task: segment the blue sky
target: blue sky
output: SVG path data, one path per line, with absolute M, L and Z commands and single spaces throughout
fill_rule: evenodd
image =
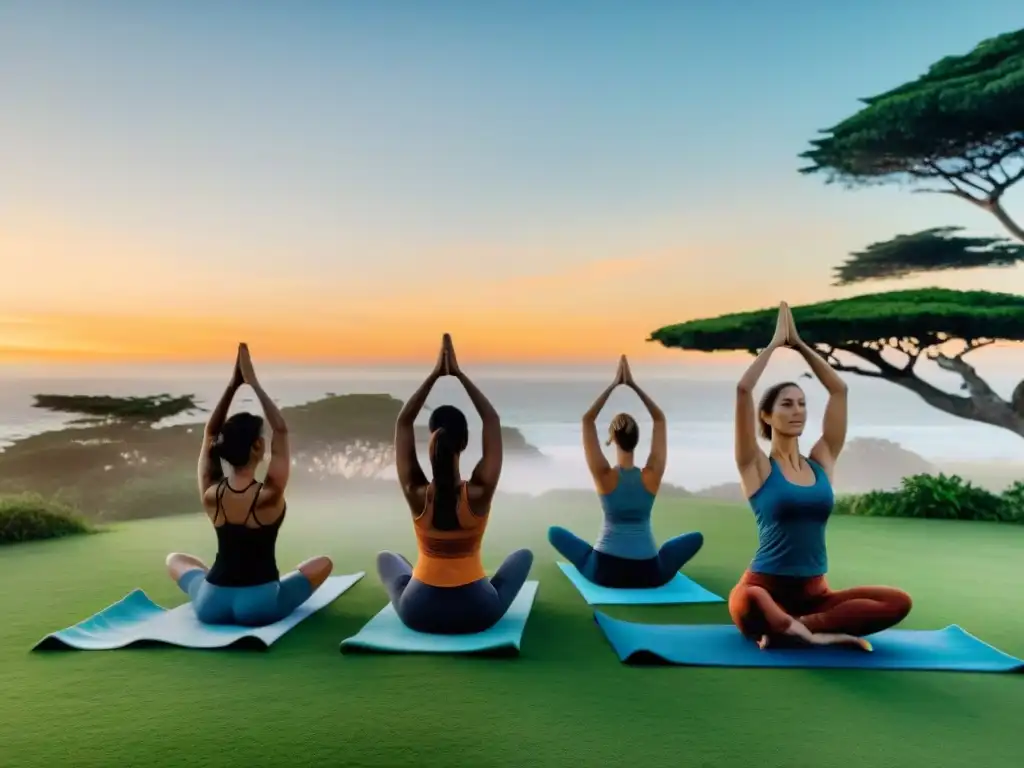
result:
M 418 302 L 444 315 L 448 330 L 481 324 L 480 307 L 506 319 L 493 338 L 538 331 L 514 318 L 592 315 L 593 326 L 615 336 L 607 307 L 628 291 L 630 334 L 639 336 L 667 322 L 779 300 L 808 301 L 830 296 L 829 271 L 849 251 L 898 233 L 950 222 L 996 233 L 995 221 L 959 201 L 889 189 L 850 193 L 796 173 L 809 138 L 857 110 L 857 100 L 910 80 L 943 55 L 966 52 L 982 39 L 1022 26 L 1020 2 L 928 0 L 837 2 L 305 2 L 34 2 L 0 5 L 0 168 L 0 224 L 9 232 L 0 255 L 19 264 L 0 294 L 12 314 L 212 312 L 216 305 L 237 316 L 246 303 L 330 312 L 344 295 L 350 329 L 404 312 Z M 970 285 L 1007 288 L 1006 274 L 971 275 Z M 564 288 L 576 275 L 604 274 L 579 293 Z M 605 267 L 635 260 L 648 264 L 635 275 Z

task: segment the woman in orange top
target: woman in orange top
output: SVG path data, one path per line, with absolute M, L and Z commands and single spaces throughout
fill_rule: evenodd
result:
M 491 404 L 458 366 L 450 336 L 445 334 L 436 367 L 400 412 L 396 426 L 395 449 L 399 481 L 413 516 L 418 552 L 416 566 L 397 553 L 381 552 L 377 561 L 378 572 L 396 612 L 406 626 L 417 631 L 436 634 L 469 634 L 487 630 L 502 618 L 527 579 L 534 558 L 530 550 L 513 552 L 489 580 L 484 570 L 480 552 L 492 500 L 502 468 L 503 451 L 499 416 Z M 460 480 L 459 457 L 468 444 L 468 426 L 463 412 L 446 404 L 431 411 L 429 451 L 433 479 L 428 481 L 420 466 L 416 453 L 414 422 L 435 382 L 444 374 L 459 378 L 482 421 L 483 455 L 468 481 Z

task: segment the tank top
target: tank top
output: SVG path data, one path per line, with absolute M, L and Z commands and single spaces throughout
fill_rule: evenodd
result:
M 617 467 L 618 480 L 616 486 L 610 493 L 599 495 L 604 517 L 602 529 L 594 548 L 598 552 L 627 559 L 646 560 L 657 556 L 658 550 L 651 527 L 651 519 L 655 496 L 644 486 L 642 469 L 635 467 L 628 469 Z
M 834 493 L 826 473 L 814 460 L 806 459 L 815 474 L 815 483 L 810 486 L 799 486 L 787 480 L 775 460 L 770 458 L 771 472 L 762 487 L 749 499 L 757 523 L 759 546 L 749 568 L 754 572 L 778 576 L 811 577 L 827 573 L 826 525 L 834 506 Z
M 253 480 L 244 490 L 238 491 L 230 487 L 226 477 L 218 485 L 216 493 L 217 506 L 213 520 L 218 543 L 218 551 L 215 560 L 206 577 L 208 584 L 224 587 L 244 587 L 260 585 L 279 580 L 279 573 L 276 561 L 276 541 L 286 510 L 272 524 L 261 525 L 255 513 L 262 485 Z M 222 504 L 225 492 L 242 493 L 259 484 L 245 520 L 241 523 L 228 523 Z M 221 513 L 225 515 L 225 521 L 217 526 L 217 520 Z M 257 523 L 256 528 L 246 525 L 251 518 Z
M 412 576 L 424 584 L 437 587 L 456 587 L 468 584 L 487 577 L 481 560 L 481 545 L 489 516 L 474 514 L 469 504 L 468 485 L 463 482 L 458 492 L 457 511 L 458 528 L 451 530 L 440 530 L 434 527 L 433 484 L 427 488 L 424 512 L 414 518 L 414 527 L 418 548 L 418 557 Z

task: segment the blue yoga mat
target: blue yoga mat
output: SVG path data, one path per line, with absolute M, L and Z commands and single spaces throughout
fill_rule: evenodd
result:
M 656 588 L 634 589 L 622 589 L 603 587 L 590 582 L 573 565 L 559 561 L 558 566 L 574 585 L 589 605 L 635 605 L 712 603 L 723 602 L 723 598 L 709 591 L 679 572 L 667 585 Z
M 870 636 L 874 650 L 870 652 L 849 648 L 810 647 L 761 650 L 731 625 L 649 625 L 614 619 L 598 611 L 594 618 L 623 663 L 655 663 L 696 666 L 871 669 L 993 672 L 1024 672 L 1024 662 L 992 647 L 955 625 L 939 630 L 914 630 L 892 629 Z
M 401 621 L 390 603 L 383 609 L 354 636 L 343 640 L 340 645 L 341 652 L 356 651 L 401 653 L 518 655 L 522 636 L 539 586 L 538 581 L 528 581 L 524 585 L 503 618 L 492 628 L 480 633 L 468 635 L 436 635 L 417 632 L 406 627 Z
M 80 623 L 46 636 L 32 650 L 114 650 L 140 643 L 159 643 L 181 647 L 204 649 L 250 646 L 264 650 L 303 620 L 334 601 L 363 577 L 364 571 L 354 574 L 329 577 L 311 597 L 288 616 L 273 624 L 258 628 L 224 625 L 216 626 L 199 623 L 189 602 L 169 610 L 156 604 L 141 590 L 135 590 L 119 601 Z

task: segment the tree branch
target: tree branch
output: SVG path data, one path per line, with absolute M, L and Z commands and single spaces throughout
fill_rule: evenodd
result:
M 999 202 L 999 198 L 997 197 L 987 205 L 983 206 L 985 210 L 989 211 L 1012 236 L 1020 241 L 1024 242 L 1024 228 L 1015 221 L 1005 210 Z M 1015 177 L 1013 183 L 1022 177 L 1022 173 L 1018 173 Z
M 842 363 L 835 354 L 835 347 L 825 344 L 811 345 L 829 364 L 836 372 L 851 373 L 861 376 L 875 378 L 883 378 L 882 373 Z
M 962 185 L 975 189 L 983 195 L 985 200 L 990 199 L 994 192 L 968 179 L 964 178 L 963 173 L 953 174 L 943 170 L 935 161 L 926 161 L 926 165 L 953 187 L 953 190 L 946 190 L 947 193 L 952 193 L 976 203 L 983 202 L 970 194 Z M 997 185 L 990 179 L 979 173 L 984 178 L 997 189 Z
M 938 352 L 932 352 L 927 356 L 932 360 L 943 370 L 958 374 L 963 381 L 962 389 L 966 390 L 972 399 L 991 407 L 1009 407 L 1007 403 L 978 375 L 974 367 L 964 360 L 964 356 L 973 351 L 993 343 L 991 340 L 967 341 L 965 347 L 961 352 L 952 357 Z
M 1011 405 L 1015 413 L 1024 420 L 1024 380 L 1022 380 L 1016 386 L 1012 394 L 1011 401 Z
M 884 359 L 880 350 L 868 345 L 826 345 L 826 358 L 835 370 L 873 378 L 882 378 L 916 394 L 931 406 L 955 416 L 1009 429 L 1024 437 L 1024 414 L 1015 411 L 1010 404 L 1001 399 L 963 358 L 966 354 L 994 342 L 987 340 L 968 341 L 964 349 L 955 358 L 933 353 L 926 355 L 942 368 L 956 372 L 964 379 L 968 396 L 951 394 L 919 378 L 912 368 L 919 356 L 914 356 L 909 364 L 901 367 L 893 365 Z M 835 355 L 839 350 L 878 367 L 878 372 L 840 363 Z

